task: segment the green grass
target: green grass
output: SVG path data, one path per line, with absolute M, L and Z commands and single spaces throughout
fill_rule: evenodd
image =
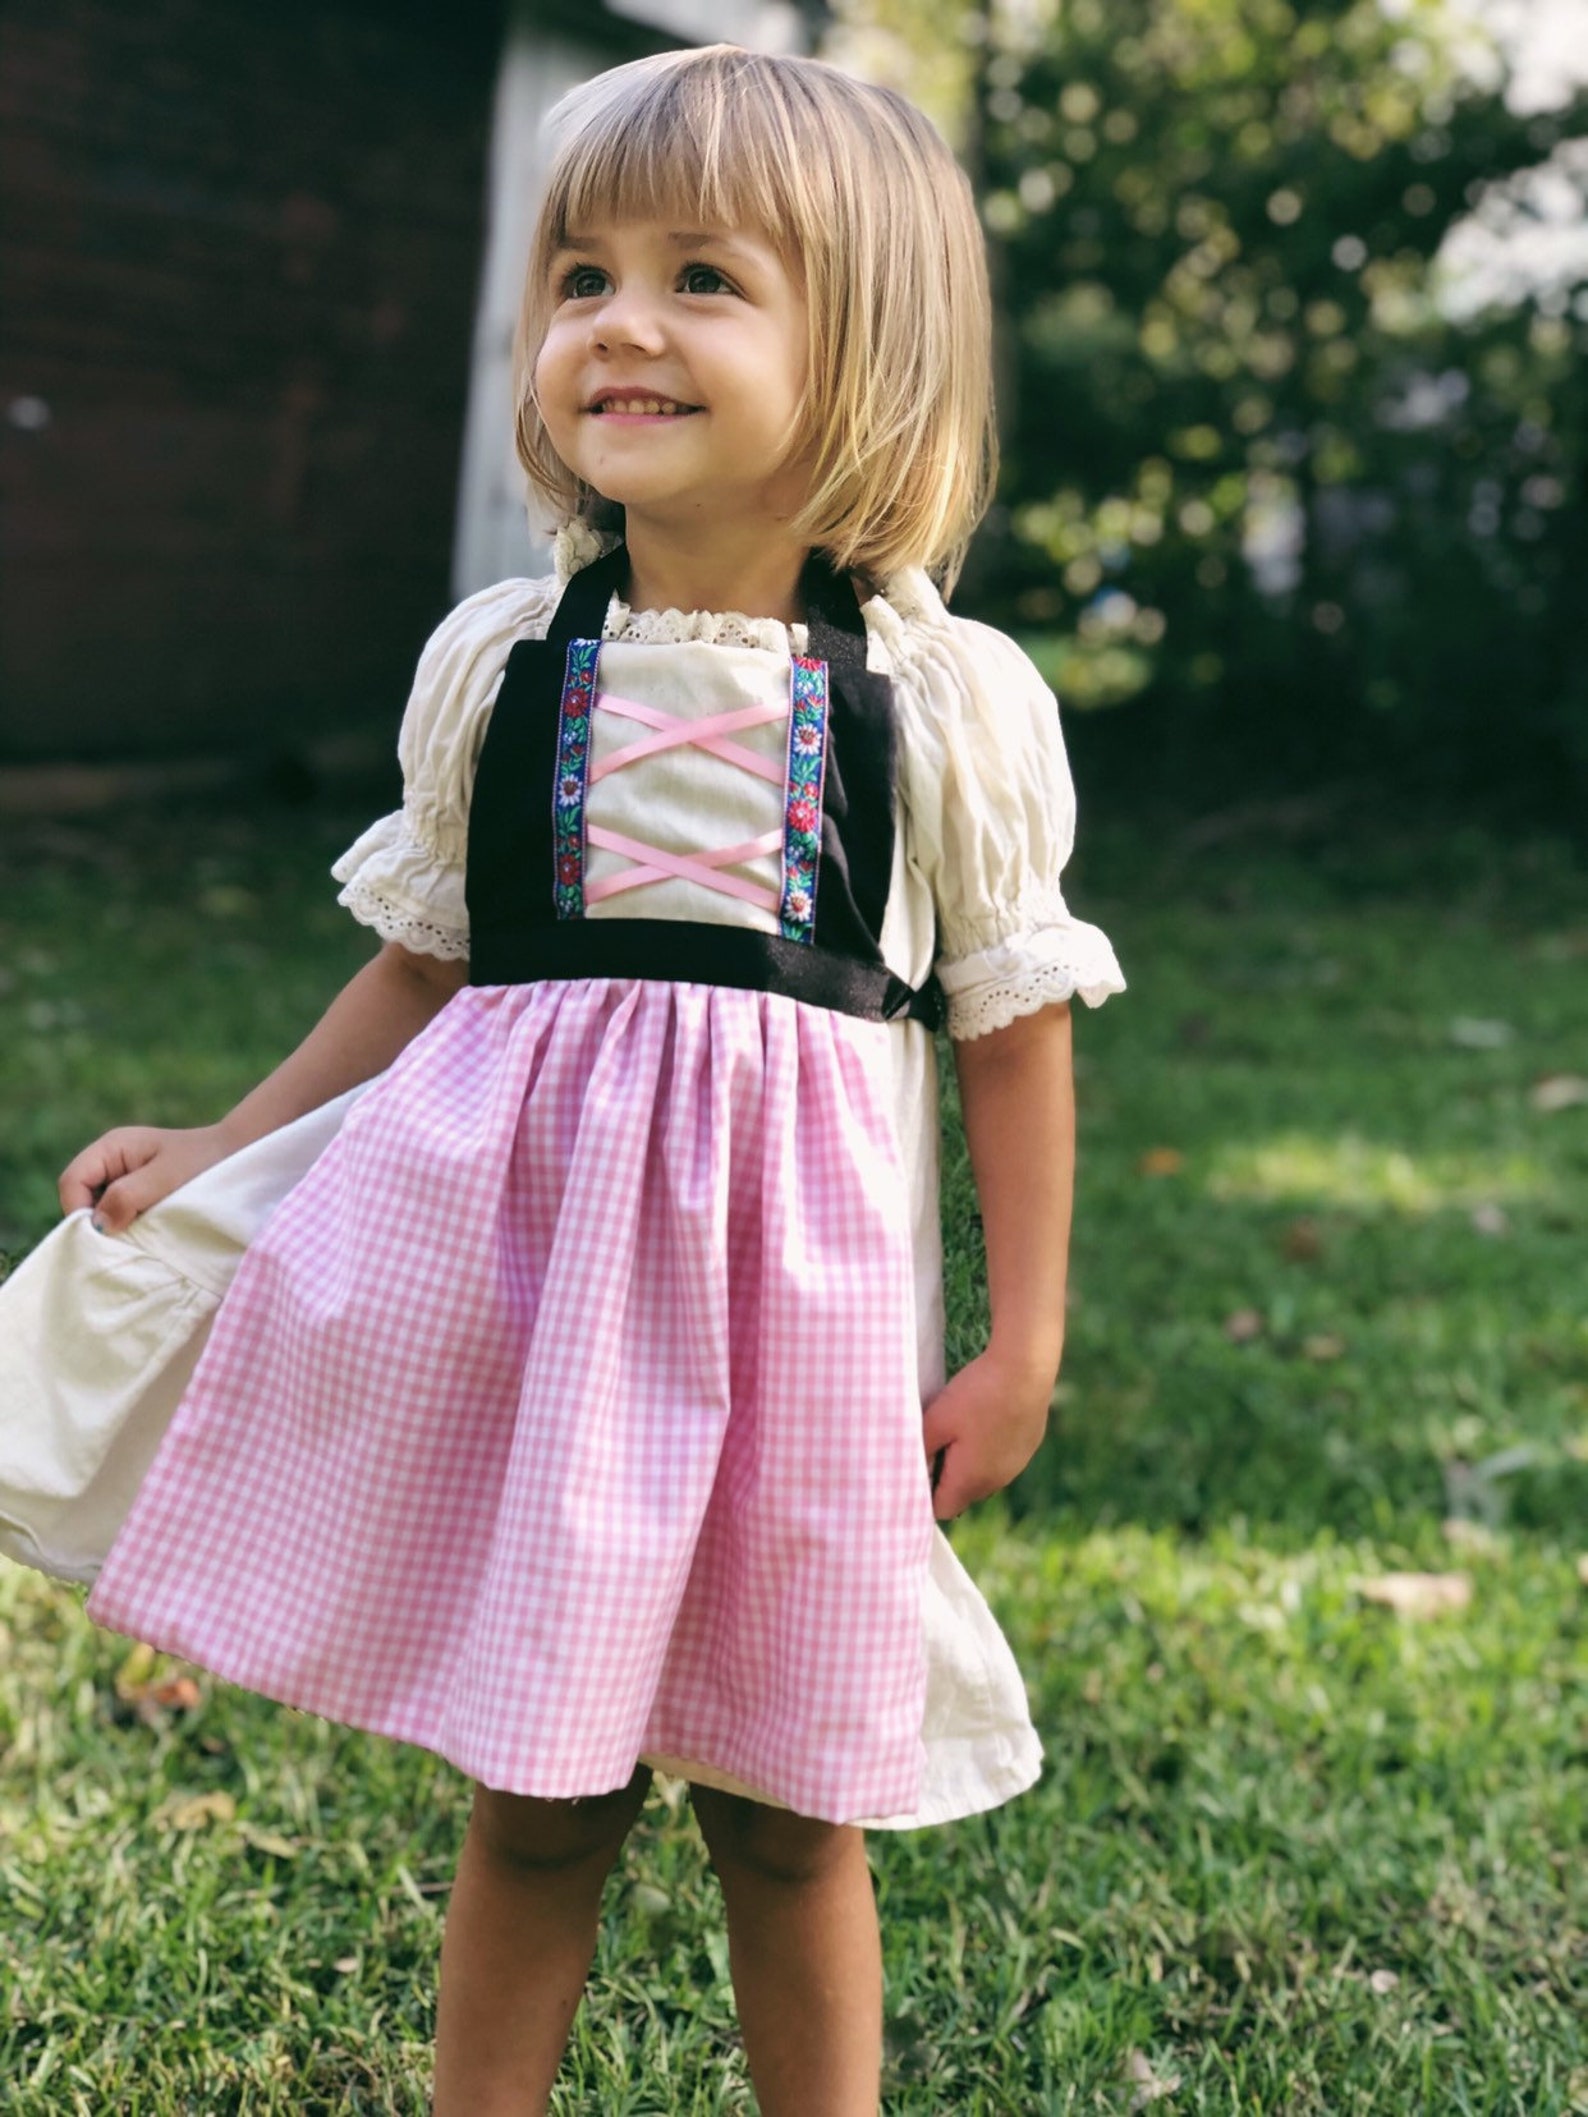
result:
M 888 2112 L 1027 2117 L 1140 2109 L 1282 2117 L 1588 2112 L 1588 1594 L 1576 1566 L 1588 1543 L 1588 1107 L 1536 1108 L 1540 1078 L 1588 1071 L 1588 880 L 1552 845 L 1509 849 L 1455 831 L 1397 852 L 1371 840 L 1188 848 L 1169 836 L 1094 833 L 1074 895 L 1116 938 L 1133 991 L 1077 1025 L 1083 1138 L 1070 1342 L 1052 1439 L 1016 1489 L 954 1530 L 1016 1644 L 1049 1754 L 1041 1787 L 997 1814 L 944 1831 L 872 1838 L 888 1958 Z M 0 2110 L 35 2113 L 423 2111 L 440 1922 L 468 1789 L 447 1766 L 206 1683 L 197 1711 L 130 1713 L 113 1685 L 128 1644 L 87 1626 L 75 1592 L 0 1568 Z M 108 1122 L 199 1120 L 227 1104 L 302 1031 L 367 946 L 334 904 L 323 868 L 359 822 L 311 813 L 8 831 L 0 867 L 0 1249 L 17 1255 L 51 1223 L 54 1171 Z M 715 1893 L 688 1812 L 654 1796 L 611 1888 L 591 2002 L 580 2016 L 556 2109 L 653 2116 L 749 2111 Z M 964 1355 L 979 1329 L 973 1199 L 952 1146 L 948 1180 L 952 1349 Z M 1358 1584 L 1387 1569 L 1469 1572 L 1470 1606 L 1419 1624 L 1365 1602 Z

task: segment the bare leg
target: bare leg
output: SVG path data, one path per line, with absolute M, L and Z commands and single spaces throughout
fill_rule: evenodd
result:
M 651 1773 L 641 1766 L 625 1789 L 580 1801 L 541 1801 L 478 1787 L 444 1928 L 438 2009 L 434 2117 L 533 2117 L 545 2109 L 594 1951 L 602 1887 L 644 1799 Z
M 691 1797 L 725 1896 L 734 1986 L 751 2072 L 763 2117 L 877 2117 L 880 2096 L 882 1991 L 880 1938 L 871 1878 L 860 1828 L 828 1824 L 697 1786 Z

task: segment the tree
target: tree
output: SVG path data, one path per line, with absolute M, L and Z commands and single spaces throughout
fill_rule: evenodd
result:
M 1441 0 L 1073 0 L 1044 8 L 1032 1 L 967 17 L 975 150 L 1007 314 L 1006 474 L 971 585 L 984 613 L 1024 634 L 1073 704 L 1132 703 L 1132 755 L 1147 732 L 1167 774 L 1226 784 L 1232 765 L 1253 782 L 1414 764 L 1444 784 L 1588 785 L 1588 649 L 1571 603 L 1588 582 L 1586 295 L 1569 286 L 1461 318 L 1442 302 L 1440 252 L 1451 227 L 1588 128 L 1588 98 L 1542 117 L 1511 112 L 1501 76 L 1484 83 L 1462 65 L 1455 18 Z M 1581 160 L 1559 158 L 1560 180 L 1588 186 Z

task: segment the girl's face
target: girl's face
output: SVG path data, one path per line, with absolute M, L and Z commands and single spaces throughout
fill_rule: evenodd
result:
M 679 229 L 664 221 L 623 221 L 572 232 L 552 263 L 552 313 L 533 376 L 542 418 L 558 457 L 600 495 L 663 530 L 692 528 L 712 519 L 750 534 L 774 531 L 804 502 L 805 473 L 787 457 L 805 385 L 807 321 L 803 293 L 770 240 L 748 229 Z

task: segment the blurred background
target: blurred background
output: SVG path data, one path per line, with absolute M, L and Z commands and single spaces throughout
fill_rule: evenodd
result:
M 865 60 L 931 83 L 977 177 L 1003 314 L 1004 485 L 970 589 L 997 621 L 1023 633 L 1071 708 L 1104 709 L 1074 737 L 1079 747 L 1194 803 L 1280 789 L 1340 800 L 1382 781 L 1565 816 L 1588 790 L 1583 360 L 1588 288 L 1588 8 L 1569 0 L 1485 7 L 1456 0 L 1068 0 L 982 10 L 873 5 L 842 40 Z
M 0 811 L 89 805 L 145 784 L 335 773 L 384 746 L 420 643 L 449 602 L 490 580 L 539 567 L 507 430 L 509 336 L 539 176 L 539 117 L 572 80 L 641 51 L 714 36 L 821 53 L 915 95 L 957 144 L 981 194 L 1000 308 L 1005 478 L 958 603 L 1020 634 L 1058 687 L 1083 776 L 1196 809 L 1282 795 L 1337 806 L 1384 786 L 1564 822 L 1588 790 L 1585 340 L 1588 336 L 1588 4 L 1583 0 L 862 0 L 800 6 L 752 0 L 467 0 L 441 11 L 412 0 L 290 0 L 269 10 L 202 0 L 12 0 L 0 20 L 0 556 Z

